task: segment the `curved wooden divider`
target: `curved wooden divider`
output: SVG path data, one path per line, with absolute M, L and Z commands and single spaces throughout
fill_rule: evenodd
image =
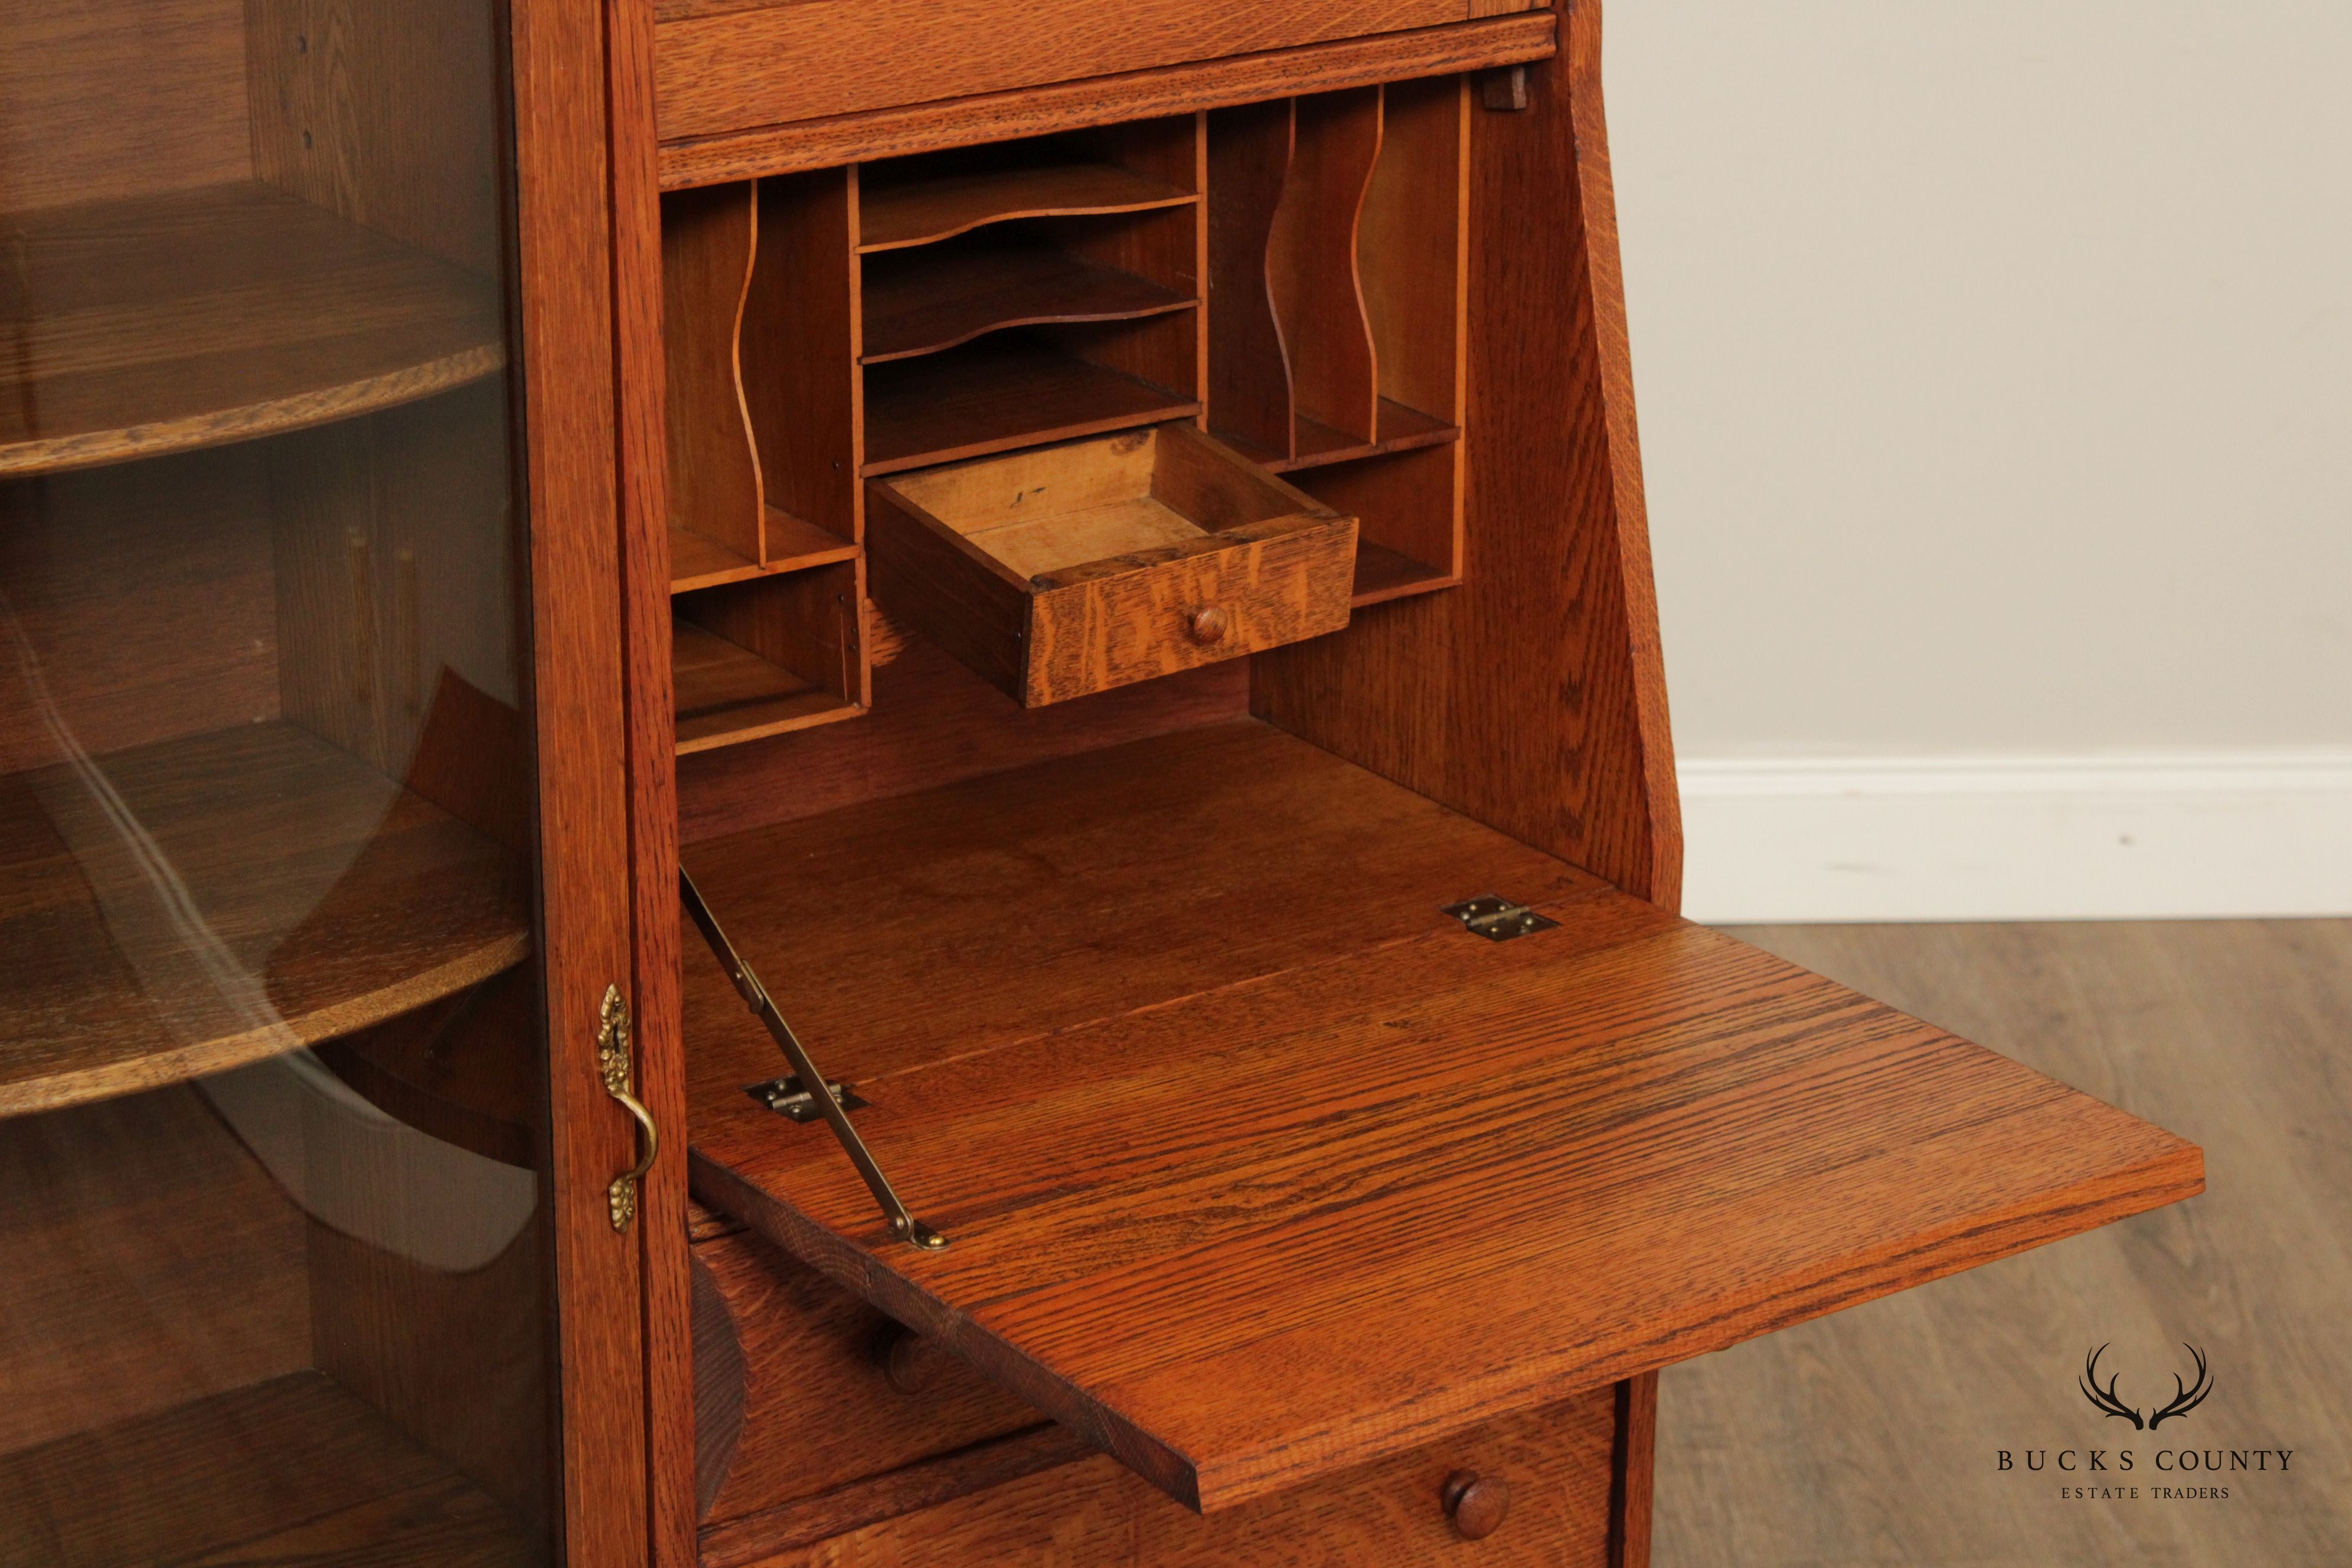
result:
M 1368 445 L 1377 438 L 1379 379 L 1372 330 L 1359 271 L 1358 243 L 1362 211 L 1381 157 L 1383 89 L 1373 87 L 1296 100 L 1295 145 L 1287 184 L 1275 215 L 1267 263 L 1273 305 L 1289 356 L 1296 417 L 1295 455 L 1323 447 Z
M 662 226 L 670 521 L 673 591 L 720 583 L 755 573 L 762 558 L 763 479 L 744 398 L 740 353 L 740 328 L 751 284 L 758 244 L 757 187 L 748 183 L 679 193 L 664 199 Z
M 938 353 L 994 331 L 1022 326 L 1141 319 L 1192 308 L 1198 301 L 1152 280 L 1055 250 L 1009 247 L 922 258 L 907 264 L 869 268 L 865 283 L 865 351 L 861 362 L 868 365 Z
M 1293 390 L 1289 361 L 1272 293 L 1269 261 L 1276 215 L 1288 184 L 1295 149 L 1295 100 L 1285 99 L 1220 113 L 1210 121 L 1209 287 L 1210 407 L 1215 430 L 1247 448 L 1287 459 L 1293 449 Z
M 1041 216 L 1117 215 L 1192 204 L 1198 196 L 1132 170 L 1105 163 L 993 169 L 897 184 L 867 182 L 861 197 L 861 252 L 870 254 L 938 242 L 998 223 Z

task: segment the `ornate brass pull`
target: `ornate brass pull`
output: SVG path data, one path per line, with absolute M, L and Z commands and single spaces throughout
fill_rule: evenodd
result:
M 609 986 L 603 1002 L 599 1042 L 599 1064 L 605 1091 L 635 1118 L 642 1130 L 641 1156 L 634 1169 L 614 1178 L 607 1190 L 613 1228 L 626 1233 L 637 1216 L 639 1184 L 654 1164 L 659 1150 L 658 1128 L 647 1108 L 635 1097 L 633 1034 L 628 1005 L 616 985 Z

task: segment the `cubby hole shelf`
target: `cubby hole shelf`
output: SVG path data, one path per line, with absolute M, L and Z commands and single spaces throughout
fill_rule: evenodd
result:
M 856 543 L 771 506 L 764 510 L 764 540 L 768 561 L 754 562 L 694 529 L 674 522 L 671 526 L 671 592 L 677 594 L 853 560 L 858 552 Z
M 1031 446 L 1196 416 L 1202 406 L 1196 398 L 1093 363 L 1040 332 L 999 334 L 925 360 L 874 366 L 866 373 L 866 460 L 860 473 L 873 477 Z
M 505 360 L 496 283 L 262 184 L 244 183 L 0 216 L 0 247 L 16 273 L 8 342 L 0 352 L 0 475 L 52 472 L 208 447 L 312 426 L 414 401 L 493 374 Z
M 855 560 L 781 574 L 772 574 L 674 595 L 672 600 L 676 743 L 679 754 L 705 751 L 855 717 L 866 710 L 867 684 L 859 566 Z
M 865 363 L 869 365 L 937 353 L 1006 328 L 1045 323 L 1130 320 L 1192 309 L 1197 300 L 1140 276 L 1046 247 L 1015 244 L 962 245 L 891 254 L 867 262 L 865 284 Z
M 861 251 L 871 254 L 945 240 L 992 224 L 1029 217 L 1128 213 L 1194 204 L 1198 196 L 1134 170 L 1102 162 L 1076 161 L 1030 166 L 982 167 L 908 179 L 878 173 L 866 181 L 861 200 Z

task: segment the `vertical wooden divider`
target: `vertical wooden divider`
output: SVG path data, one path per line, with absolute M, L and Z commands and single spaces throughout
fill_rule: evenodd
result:
M 1214 113 L 1209 118 L 1206 155 L 1208 166 L 1207 240 L 1208 424 L 1246 448 L 1286 461 L 1294 452 L 1292 375 L 1271 284 L 1270 250 L 1276 217 L 1288 182 L 1295 147 L 1295 100 L 1281 100 Z
M 1381 153 L 1382 89 L 1374 87 L 1297 100 L 1294 151 L 1287 186 L 1275 216 L 1268 261 L 1270 293 L 1290 361 L 1298 431 L 1297 457 L 1338 446 L 1368 445 L 1376 439 L 1379 382 L 1374 346 L 1358 268 L 1358 237 L 1360 217 Z
M 1380 396 L 1450 426 L 1462 424 L 1466 313 L 1469 95 L 1466 78 L 1391 85 L 1385 93 L 1381 157 L 1364 203 L 1358 248 L 1359 268 L 1376 353 Z
M 662 209 L 664 325 L 667 388 L 669 521 L 676 576 L 689 581 L 707 566 L 729 564 L 699 544 L 706 540 L 748 564 L 762 560 L 763 482 L 745 402 L 739 352 L 740 336 L 755 268 L 758 228 L 756 185 L 746 183 L 681 192 L 663 199 Z
M 840 542 L 856 542 L 861 534 L 858 333 L 860 318 L 856 238 L 856 180 L 854 167 L 765 179 L 759 183 L 759 243 L 742 322 L 740 350 L 745 402 L 766 488 L 768 548 L 763 562 L 789 558 L 783 541 L 807 539 L 810 527 Z

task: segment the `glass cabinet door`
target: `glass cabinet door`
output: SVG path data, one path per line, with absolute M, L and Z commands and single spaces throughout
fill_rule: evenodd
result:
M 490 1564 L 551 1562 L 562 1530 L 547 1036 L 541 975 L 527 510 L 518 475 L 510 132 L 501 5 L 470 0 L 0 0 L 0 1564 L 267 1562 Z

